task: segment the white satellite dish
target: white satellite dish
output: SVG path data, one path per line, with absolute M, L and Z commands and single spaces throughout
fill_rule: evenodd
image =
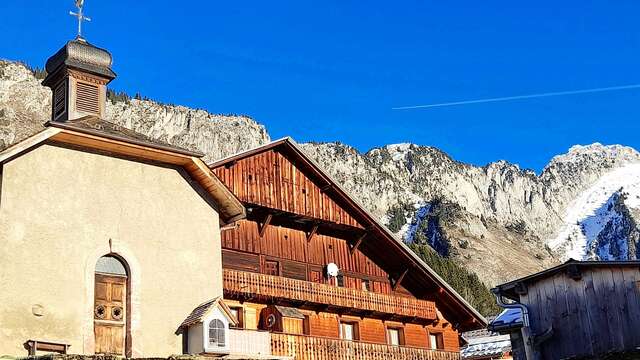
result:
M 326 273 L 327 277 L 334 277 L 338 276 L 339 272 L 339 267 L 334 263 L 330 263 L 326 265 Z

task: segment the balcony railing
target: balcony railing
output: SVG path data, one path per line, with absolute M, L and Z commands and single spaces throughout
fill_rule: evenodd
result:
M 241 299 L 260 299 L 268 301 L 290 303 L 300 306 L 316 305 L 321 307 L 342 309 L 346 311 L 355 311 L 370 316 L 388 315 L 410 319 L 420 319 L 429 321 L 436 320 L 436 311 L 434 302 L 406 297 L 392 296 L 354 289 L 339 287 L 299 280 L 276 276 L 225 269 L 224 274 L 224 291 L 226 297 Z
M 290 356 L 297 360 L 313 360 L 317 359 L 328 360 L 368 360 L 372 359 L 381 360 L 460 360 L 460 353 L 411 347 L 348 341 L 328 338 L 271 333 L 271 350 L 273 355 L 280 356 Z

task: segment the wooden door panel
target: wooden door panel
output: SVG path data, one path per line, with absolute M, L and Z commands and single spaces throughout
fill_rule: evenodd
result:
M 112 284 L 111 289 L 111 301 L 117 303 L 122 304 L 124 301 L 124 296 L 125 292 L 124 288 L 124 284 Z
M 105 301 L 109 298 L 107 297 L 108 285 L 105 283 L 98 283 L 96 280 L 95 292 L 95 296 L 96 300 L 105 300 Z
M 124 325 L 119 325 L 95 324 L 95 339 L 96 353 L 115 354 L 124 354 Z

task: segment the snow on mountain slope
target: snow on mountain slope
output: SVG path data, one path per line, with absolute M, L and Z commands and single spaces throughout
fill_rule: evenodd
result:
M 623 251 L 615 256 L 611 254 L 609 249 L 593 253 L 593 246 L 598 242 L 598 237 L 609 223 L 620 221 L 621 214 L 617 211 L 615 205 L 621 200 L 627 208 L 636 209 L 640 208 L 640 163 L 626 165 L 613 170 L 604 175 L 590 187 L 584 191 L 568 206 L 563 219 L 564 224 L 556 237 L 551 239 L 547 243 L 552 250 L 560 252 L 563 260 L 570 258 L 579 259 L 599 258 L 603 260 L 628 259 L 630 255 L 627 251 Z M 621 238 L 617 241 L 629 241 Z
M 539 175 L 505 161 L 497 161 L 482 167 L 457 162 L 437 148 L 412 144 L 388 145 L 362 153 L 347 145 L 338 143 L 302 144 L 305 150 L 390 227 L 404 241 L 429 244 L 443 255 L 449 255 L 476 272 L 484 281 L 493 284 L 547 268 L 576 253 L 588 253 L 590 258 L 617 258 L 621 256 L 635 257 L 635 222 L 632 215 L 639 200 L 635 198 L 640 154 L 635 149 L 624 146 L 595 144 L 571 147 L 567 153 L 554 157 Z M 590 231 L 590 236 L 573 235 L 573 241 L 563 241 L 583 226 Z M 603 188 L 597 195 L 585 195 L 589 188 Z M 601 207 L 601 219 L 597 221 L 589 216 Z M 623 192 L 612 198 L 622 186 Z M 585 196 L 587 200 L 577 201 L 579 196 Z

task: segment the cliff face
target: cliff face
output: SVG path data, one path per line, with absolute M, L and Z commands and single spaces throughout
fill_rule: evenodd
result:
M 636 258 L 639 233 L 636 220 L 640 207 L 640 154 L 632 148 L 617 145 L 605 146 L 599 144 L 572 147 L 566 154 L 556 156 L 539 175 L 502 160 L 479 167 L 458 162 L 436 148 L 411 144 L 394 144 L 361 153 L 349 146 L 337 143 L 307 143 L 302 147 L 367 208 L 407 242 L 429 244 L 442 255 L 452 257 L 491 284 L 540 270 L 568 258 Z M 205 153 L 207 162 L 267 143 L 270 139 L 264 127 L 248 117 L 215 115 L 205 111 L 135 99 L 120 99 L 107 102 L 107 118 L 111 121 L 152 137 L 180 146 Z M 0 61 L 0 150 L 37 132 L 50 116 L 50 93 L 28 69 L 15 62 Z
M 611 259 L 634 258 L 638 232 L 633 215 L 640 202 L 640 154 L 630 147 L 594 145 L 572 147 L 568 153 L 554 158 L 540 175 L 503 161 L 495 162 L 481 168 L 455 161 L 438 149 L 410 144 L 389 145 L 363 154 L 346 145 L 331 142 L 327 144 L 305 144 L 304 148 L 368 208 L 386 221 L 390 228 L 407 242 L 427 243 L 443 255 L 454 257 L 491 284 L 535 272 L 571 257 Z M 594 216 L 595 205 L 602 205 L 609 197 L 615 202 Z M 588 227 L 591 222 L 602 225 Z M 625 194 L 623 199 L 615 193 Z
M 215 115 L 202 110 L 191 109 L 183 106 L 169 106 L 146 100 L 129 99 L 115 102 L 107 100 L 106 115 L 108 120 L 146 135 L 163 140 L 172 144 L 193 150 L 197 150 L 206 154 L 205 160 L 209 161 L 258 146 L 269 141 L 269 135 L 264 127 L 249 117 Z M 6 147 L 42 129 L 42 125 L 50 118 L 51 93 L 49 89 L 40 85 L 40 81 L 26 68 L 21 64 L 0 60 L 0 148 Z

